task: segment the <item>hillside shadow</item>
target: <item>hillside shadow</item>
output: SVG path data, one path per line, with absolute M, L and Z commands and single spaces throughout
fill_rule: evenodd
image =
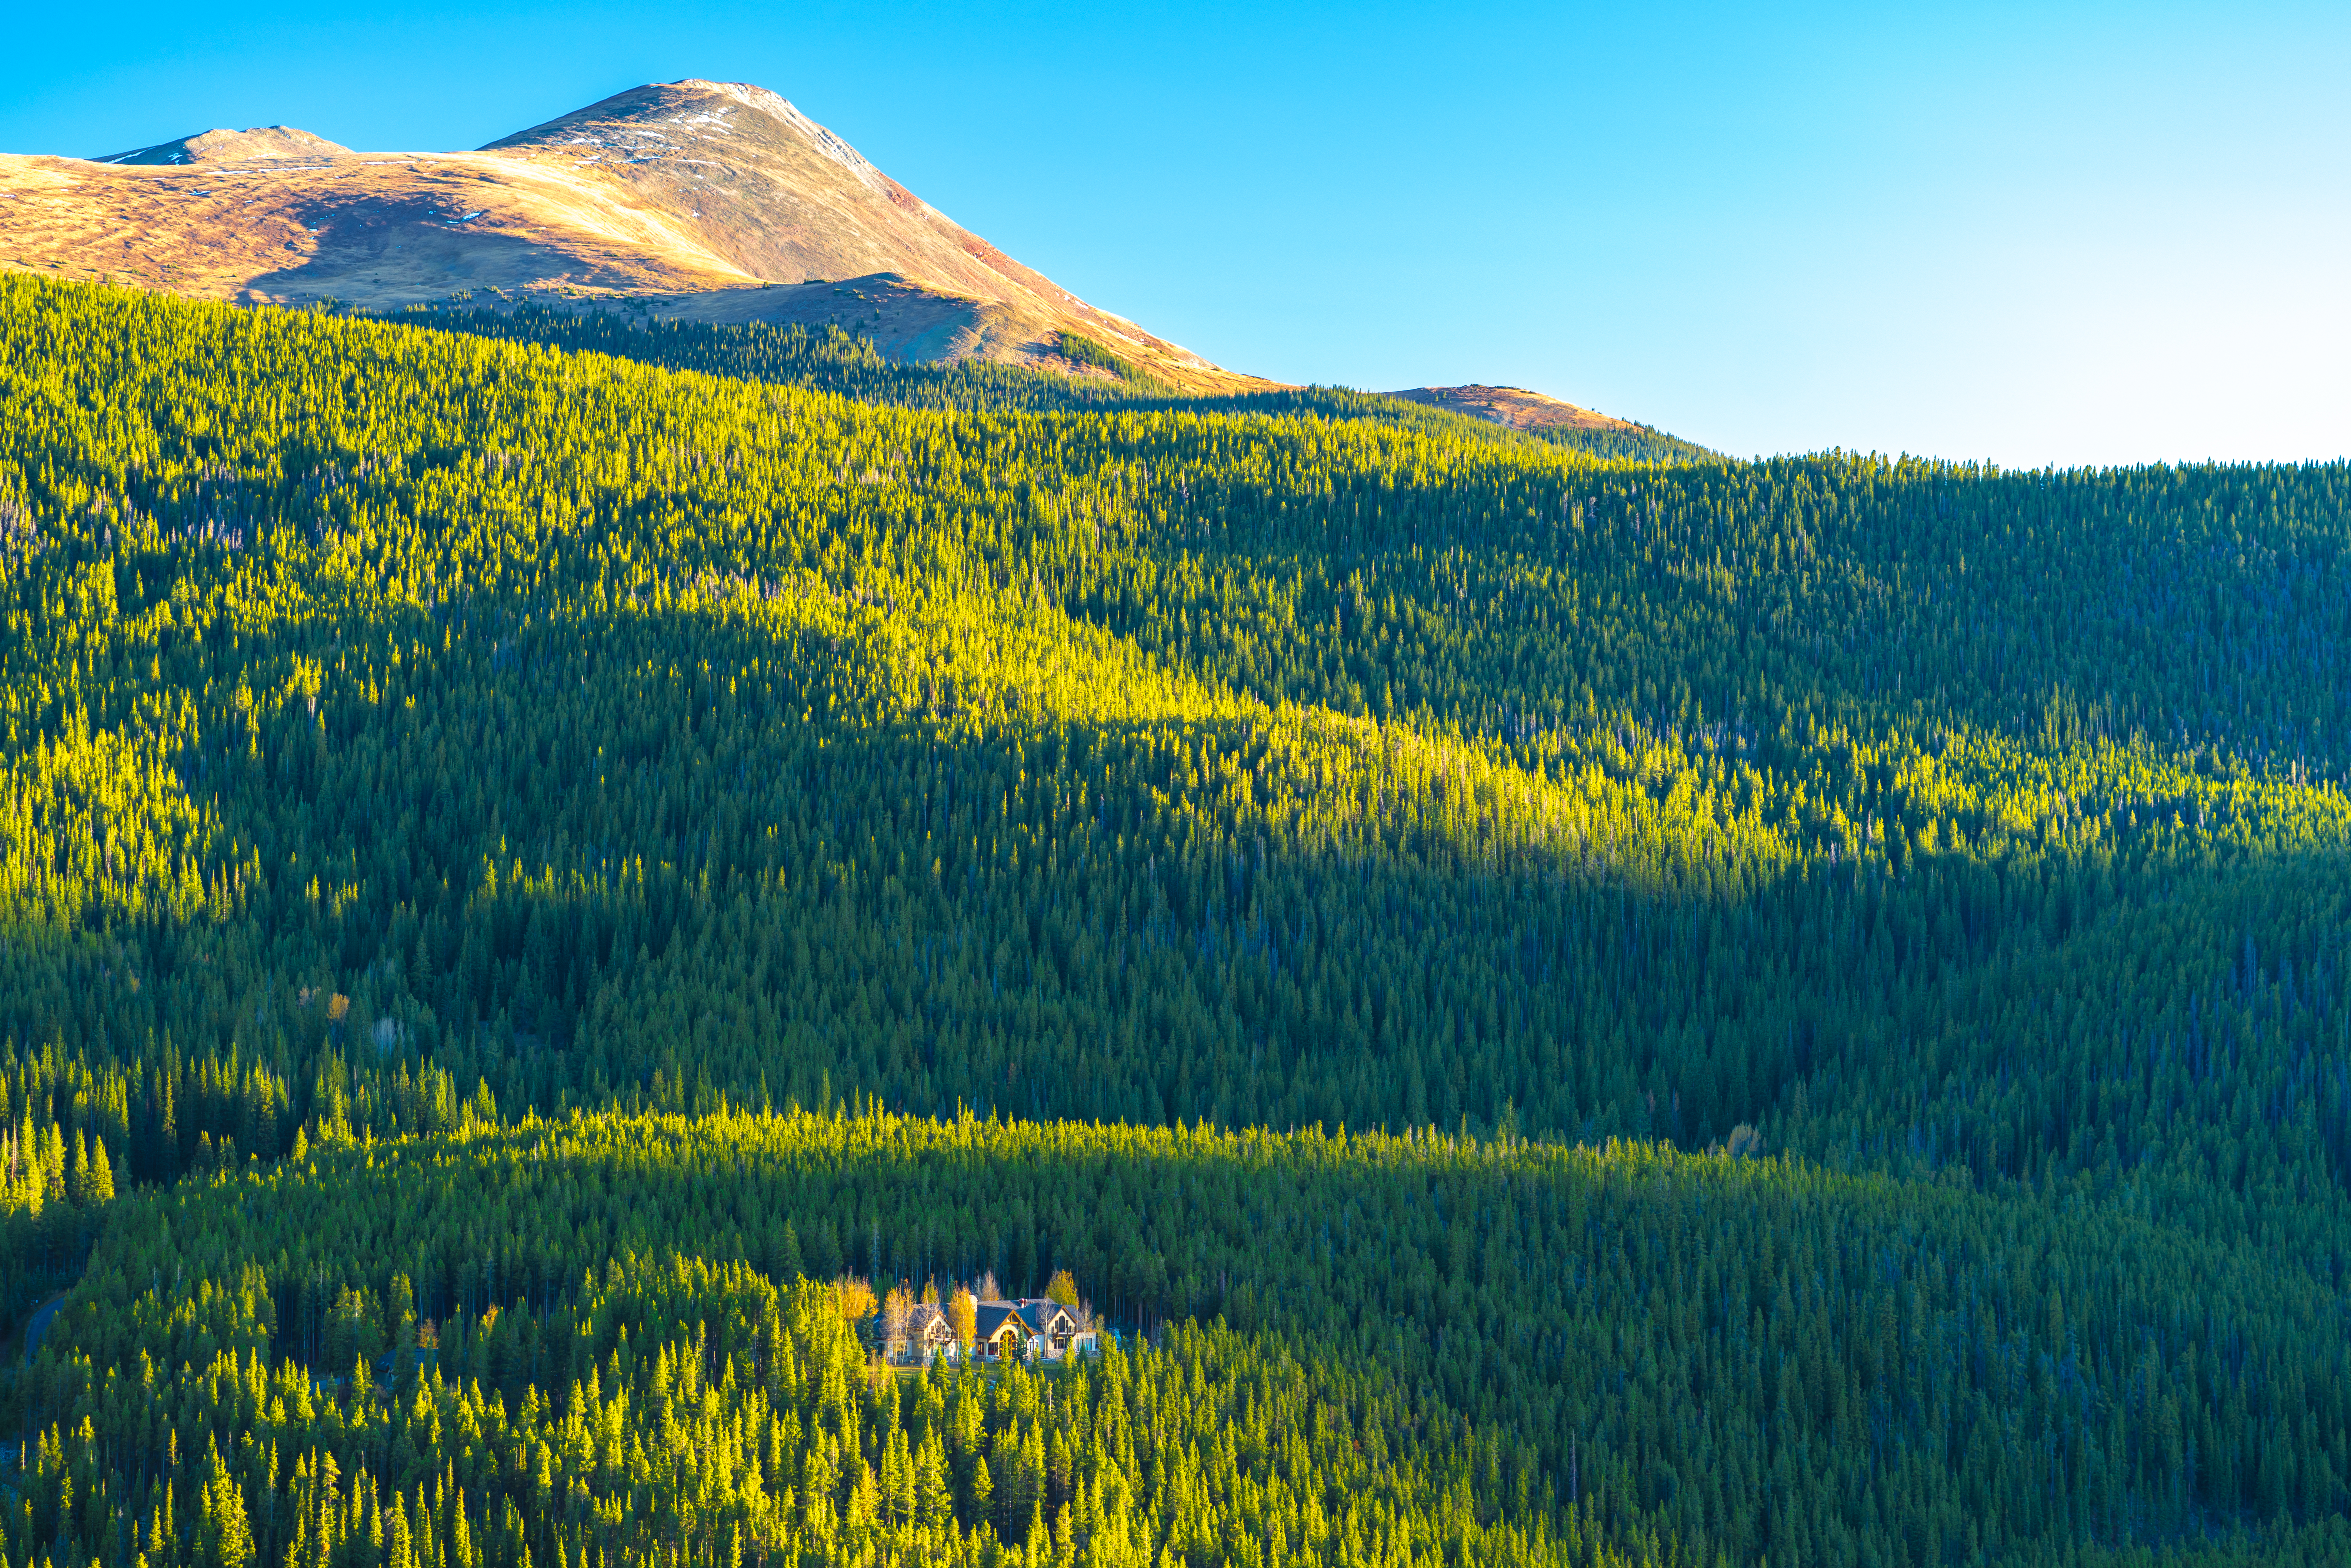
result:
M 362 309 L 380 309 L 477 290 L 539 291 L 560 287 L 639 290 L 645 285 L 644 268 L 616 254 L 613 265 L 554 250 L 528 235 L 475 226 L 465 212 L 439 198 L 361 190 L 306 195 L 287 204 L 285 211 L 314 236 L 313 248 L 287 265 L 248 279 L 238 302 L 304 305 L 330 299 Z

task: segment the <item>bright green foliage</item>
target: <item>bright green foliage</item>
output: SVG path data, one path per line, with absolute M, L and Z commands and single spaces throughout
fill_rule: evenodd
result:
M 670 1279 L 729 1344 L 813 1277 L 1076 1279 L 1128 1325 L 1226 1319 L 1087 1375 L 1205 1451 L 1196 1473 L 1113 1463 L 1126 1498 L 1177 1498 L 1083 1549 L 1253 1562 L 1221 1520 L 1271 1473 L 1318 1477 L 1330 1560 L 1487 1561 L 1678 1552 L 1698 1562 L 1951 1563 L 2160 1549 L 2338 1553 L 2351 1452 L 2339 1360 L 2351 1145 L 2351 797 L 2349 471 L 2340 465 L 2021 474 L 1834 455 L 1760 464 L 1610 460 L 1384 399 L 1090 401 L 1066 379 L 887 366 L 846 340 L 522 317 L 449 318 L 457 334 L 0 279 L 0 1322 L 82 1277 L 16 1406 L 46 1437 L 2 1552 L 120 1553 L 235 1555 L 283 1559 L 296 1515 L 361 1555 L 534 1555 L 978 1553 L 981 1490 L 997 1539 L 1069 1552 L 1027 1478 L 1061 1427 L 998 1423 L 967 1471 L 927 1460 L 921 1392 L 774 1447 L 758 1374 L 698 1363 L 706 1471 L 662 1470 L 657 1354 L 585 1389 L 622 1326 L 671 1345 L 684 1308 L 597 1305 Z M 514 1458 L 588 1412 L 654 1468 L 628 1481 Z M 447 1322 L 423 1436 L 392 1437 L 423 1320 Z M 1271 1392 L 1326 1383 L 1358 1459 Z M 1271 1507 L 1293 1543 L 1317 1528 L 1297 1488 Z M 826 1503 L 792 1479 L 831 1452 Z

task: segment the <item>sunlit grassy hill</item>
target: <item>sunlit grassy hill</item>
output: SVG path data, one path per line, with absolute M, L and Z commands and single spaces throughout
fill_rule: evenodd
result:
M 2332 675 L 2351 622 L 2341 465 L 2013 474 L 1834 454 L 1761 464 L 1580 449 L 1432 408 L 1330 392 L 1209 399 L 997 367 L 892 367 L 848 339 L 533 317 L 360 321 L 0 278 L 0 1014 L 6 1318 L 80 1281 L 5 1410 L 41 1438 L 0 1518 L 6 1561 L 228 1561 L 240 1531 L 268 1561 L 537 1560 L 1596 1562 L 1964 1563 L 2340 1555 L 2351 1448 L 2340 1406 L 2351 1061 L 2343 934 L 2351 913 L 2351 698 Z M 802 1277 L 956 1281 L 985 1269 L 1028 1291 L 1066 1268 L 1128 1332 L 1214 1320 L 1069 1376 L 866 1384 L 851 1330 Z M 420 1384 L 411 1351 L 428 1320 L 448 1337 Z
M 1130 320 L 1086 303 L 938 212 L 778 94 L 753 84 L 691 79 L 637 86 L 470 152 L 353 151 L 288 126 L 218 130 L 100 157 L 0 153 L 0 268 L 117 283 L 245 305 L 388 310 L 457 298 L 485 308 L 614 308 L 639 321 L 836 326 L 865 335 L 898 361 L 1035 365 L 1084 377 L 1112 363 L 1193 392 L 1264 391 L 1274 383 L 1221 369 Z

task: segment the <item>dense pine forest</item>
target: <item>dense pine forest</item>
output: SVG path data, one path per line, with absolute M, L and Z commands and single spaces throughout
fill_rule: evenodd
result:
M 1579 445 L 1336 390 L 1189 400 L 1121 376 L 895 366 L 842 336 L 454 309 L 383 321 L 226 308 L 11 276 L 0 296 L 0 1568 L 690 1563 L 2145 1565 L 2351 1562 L 2351 470 L 2341 465 L 2022 472 L 1841 453 L 1746 464 L 1658 435 Z M 1097 1360 L 895 1371 L 874 1364 L 873 1297 L 993 1278 L 1027 1295 L 1066 1270 L 1114 1333 Z

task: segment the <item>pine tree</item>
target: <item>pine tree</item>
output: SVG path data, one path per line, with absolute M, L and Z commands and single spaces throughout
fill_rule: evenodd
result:
M 198 1528 L 198 1560 L 204 1568 L 246 1568 L 255 1561 L 256 1552 L 244 1496 L 221 1455 L 216 1450 L 211 1455 L 207 1475 L 201 1492 Z

